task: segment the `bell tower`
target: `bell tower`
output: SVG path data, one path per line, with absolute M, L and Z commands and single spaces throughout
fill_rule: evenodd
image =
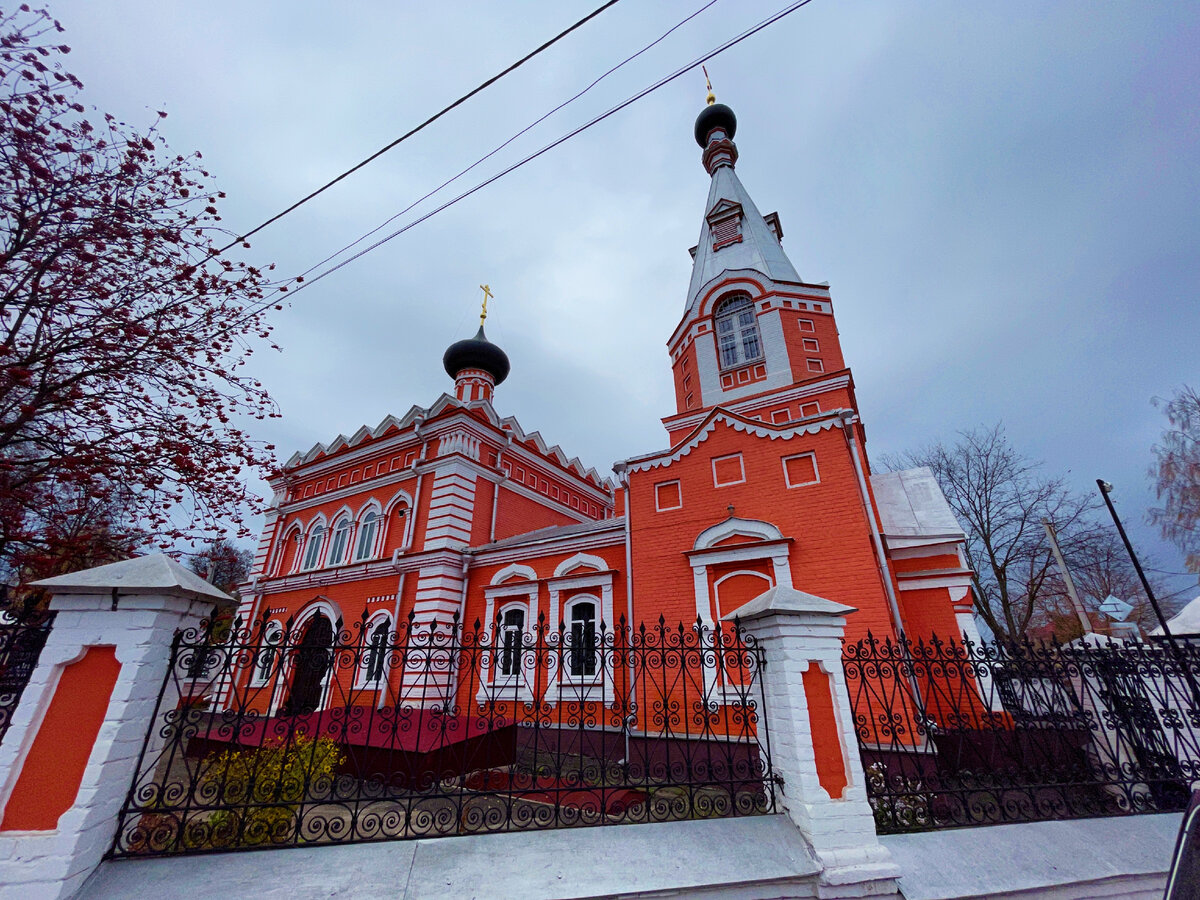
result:
M 702 151 L 701 161 L 711 180 L 697 245 L 691 251 L 693 268 L 683 317 L 668 341 L 676 387 L 677 413 L 663 420 L 674 443 L 717 405 L 780 425 L 827 409 L 853 407 L 852 391 L 842 355 L 828 285 L 803 282 L 782 246 L 783 230 L 778 213 L 761 214 L 734 170 L 739 157 L 735 140 L 737 116 L 709 92 L 708 103 L 696 119 L 694 135 Z

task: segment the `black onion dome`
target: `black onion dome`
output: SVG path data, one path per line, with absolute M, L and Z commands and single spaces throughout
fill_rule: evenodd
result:
M 470 368 L 480 369 L 491 374 L 496 385 L 502 383 L 510 372 L 510 362 L 504 351 L 496 345 L 487 340 L 482 324 L 474 338 L 457 341 L 446 350 L 443 357 L 443 367 L 451 378 L 456 378 L 460 371 Z
M 714 103 L 705 107 L 697 117 L 694 130 L 695 138 L 701 149 L 706 147 L 709 134 L 716 128 L 721 128 L 729 139 L 733 139 L 735 135 L 737 122 L 735 114 L 728 106 L 718 103 Z

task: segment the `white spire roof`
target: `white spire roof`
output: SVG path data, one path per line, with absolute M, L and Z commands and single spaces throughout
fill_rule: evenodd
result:
M 720 165 L 713 174 L 689 286 L 687 307 L 690 311 L 704 286 L 726 270 L 753 269 L 776 281 L 801 282 L 801 278 L 788 258 L 775 234 L 755 205 L 731 165 Z M 742 208 L 741 241 L 725 245 L 714 251 L 708 217 L 722 205 L 731 206 L 735 204 Z

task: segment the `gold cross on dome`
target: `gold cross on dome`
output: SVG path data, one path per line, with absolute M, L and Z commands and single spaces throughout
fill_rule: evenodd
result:
M 487 316 L 487 305 L 489 299 L 493 298 L 493 295 L 489 285 L 484 284 L 479 286 L 484 295 L 480 320 L 481 327 L 482 327 Z

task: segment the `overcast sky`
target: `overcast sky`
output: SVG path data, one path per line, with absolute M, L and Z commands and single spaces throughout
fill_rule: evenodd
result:
M 788 254 L 805 280 L 830 282 L 846 358 L 853 370 L 872 457 L 954 437 L 957 430 L 1003 421 L 1015 446 L 1088 491 L 1098 475 L 1115 483 L 1119 508 L 1156 569 L 1182 571 L 1181 555 L 1142 521 L 1154 495 L 1147 472 L 1164 418 L 1150 400 L 1200 380 L 1200 191 L 1200 5 L 1196 4 L 815 1 L 709 63 L 718 98 L 738 113 L 739 175 L 762 211 L 780 211 Z M 708 183 L 691 131 L 705 93 L 699 72 L 675 82 L 299 294 L 274 323 L 283 354 L 261 351 L 253 366 L 282 408 L 283 418 L 257 430 L 288 455 L 432 400 L 451 386 L 439 363 L 447 344 L 474 331 L 481 281 L 496 291 L 487 332 L 512 358 L 512 376 L 497 392 L 496 407 L 606 474 L 613 461 L 665 446 L 660 418 L 675 411 L 665 341 L 680 318 Z M 249 229 L 375 150 L 588 12 L 600 0 L 488 3 L 106 0 L 57 0 L 51 10 L 67 28 L 71 69 L 86 82 L 86 101 L 131 123 L 152 122 L 154 108 L 169 112 L 162 130 L 176 152 L 199 148 L 227 200 L 222 210 L 232 229 Z M 381 223 L 703 5 L 625 0 L 554 48 L 254 240 L 252 258 L 297 274 Z M 781 8 L 784 0 L 719 0 L 711 8 L 462 180 L 468 187 Z

